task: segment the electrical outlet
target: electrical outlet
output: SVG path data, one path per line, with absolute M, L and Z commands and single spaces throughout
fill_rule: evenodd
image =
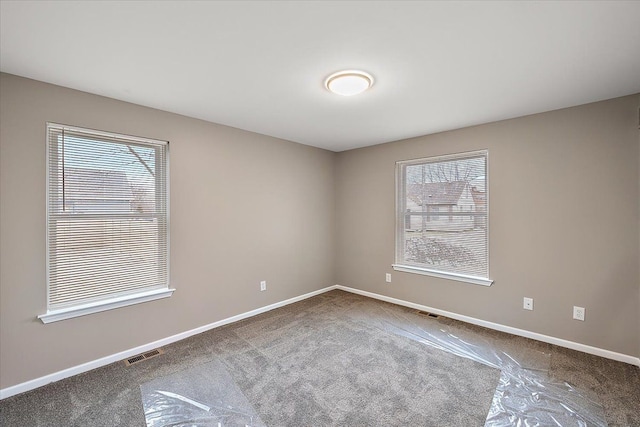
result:
M 266 291 L 267 289 L 267 285 L 266 281 L 261 281 L 260 284 L 260 291 Z
M 586 309 L 582 307 L 573 306 L 573 319 L 583 321 L 585 320 L 585 313 Z
M 523 308 L 526 310 L 533 310 L 533 298 L 524 297 L 523 302 Z
M 391 275 L 390 273 L 386 273 L 386 281 L 387 283 L 391 283 Z

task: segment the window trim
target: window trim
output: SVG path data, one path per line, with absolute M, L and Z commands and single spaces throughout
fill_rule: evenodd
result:
M 426 268 L 402 264 L 392 264 L 392 268 L 396 271 L 411 273 L 435 277 L 463 282 L 485 286 L 490 286 L 493 284 L 493 280 L 476 276 L 471 276 L 428 269 Z
M 395 166 L 395 189 L 396 193 L 395 198 L 395 261 L 391 266 L 396 271 L 429 276 L 484 286 L 491 286 L 495 280 L 489 279 L 490 273 L 489 238 L 490 234 L 489 225 L 490 210 L 489 195 L 489 154 L 487 149 L 473 151 L 455 153 L 451 154 L 396 161 Z M 404 209 L 405 203 L 402 199 L 406 192 L 406 182 L 403 171 L 406 166 L 425 163 L 433 163 L 451 160 L 457 160 L 463 157 L 473 157 L 481 155 L 484 156 L 486 161 L 485 168 L 486 197 L 487 201 L 486 211 L 487 249 L 487 277 L 474 276 L 432 269 L 400 262 L 398 255 L 404 242 L 402 238 L 405 226 L 404 221 L 404 212 L 401 213 L 400 208 Z
M 170 163 L 169 142 L 156 139 L 103 131 L 93 129 L 67 125 L 54 122 L 46 122 L 46 203 L 45 207 L 46 229 L 46 267 L 45 271 L 46 285 L 46 313 L 36 316 L 45 324 L 128 306 L 160 299 L 171 297 L 176 288 L 170 288 Z M 49 265 L 50 257 L 49 230 L 50 202 L 49 192 L 50 184 L 50 154 L 49 131 L 52 127 L 70 131 L 90 133 L 97 138 L 103 137 L 129 141 L 134 144 L 166 145 L 165 162 L 166 214 L 166 264 L 167 282 L 165 286 L 154 289 L 149 289 L 95 301 L 91 301 L 57 309 L 50 309 L 50 277 L 50 269 Z
M 36 316 L 45 324 L 105 311 L 150 301 L 171 297 L 175 289 L 171 288 L 163 288 L 149 291 L 140 292 L 129 295 L 112 298 L 94 302 L 81 304 L 56 310 L 48 310 L 46 314 Z

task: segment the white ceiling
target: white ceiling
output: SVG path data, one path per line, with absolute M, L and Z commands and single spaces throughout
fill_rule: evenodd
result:
M 0 67 L 1 71 L 335 151 L 344 150 L 591 102 L 640 92 L 640 2 L 343 2 L 228 2 L 4 1 L 0 3 Z M 354 68 L 366 70 L 377 79 L 372 89 L 356 97 L 341 97 L 327 92 L 322 79 L 337 70 Z

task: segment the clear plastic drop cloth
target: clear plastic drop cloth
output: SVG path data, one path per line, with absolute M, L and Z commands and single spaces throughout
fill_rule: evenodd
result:
M 550 426 L 567 427 L 571 426 L 588 427 L 607 427 L 603 408 L 597 401 L 597 397 L 589 396 L 584 392 L 579 391 L 567 383 L 556 383 L 549 379 L 546 373 L 522 369 L 511 370 L 503 369 L 501 375 L 500 382 L 496 389 L 485 427 L 540 426 Z
M 447 325 L 415 314 L 405 314 L 392 310 L 384 309 L 377 312 L 375 316 L 367 316 L 367 322 L 371 325 L 371 319 L 377 319 L 375 326 L 389 333 L 406 337 L 417 342 L 467 358 L 501 370 L 501 377 L 494 396 L 486 422 L 484 427 L 535 427 L 539 426 L 576 427 L 607 427 L 604 415 L 604 410 L 597 396 L 587 391 L 579 390 L 565 382 L 559 383 L 549 378 L 550 354 L 522 345 L 508 347 L 504 340 L 479 337 L 475 332 L 462 330 L 455 333 L 449 331 Z M 428 328 L 419 326 L 425 322 L 430 322 Z
M 147 427 L 261 427 L 265 426 L 255 411 L 222 363 L 214 359 L 214 361 L 147 382 L 141 385 L 142 399 Z

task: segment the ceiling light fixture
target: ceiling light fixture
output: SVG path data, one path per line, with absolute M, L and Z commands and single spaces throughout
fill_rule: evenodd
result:
M 374 80 L 372 76 L 365 72 L 357 70 L 347 70 L 337 72 L 329 76 L 325 81 L 325 87 L 333 93 L 344 96 L 351 96 L 361 93 L 370 88 L 373 84 Z

